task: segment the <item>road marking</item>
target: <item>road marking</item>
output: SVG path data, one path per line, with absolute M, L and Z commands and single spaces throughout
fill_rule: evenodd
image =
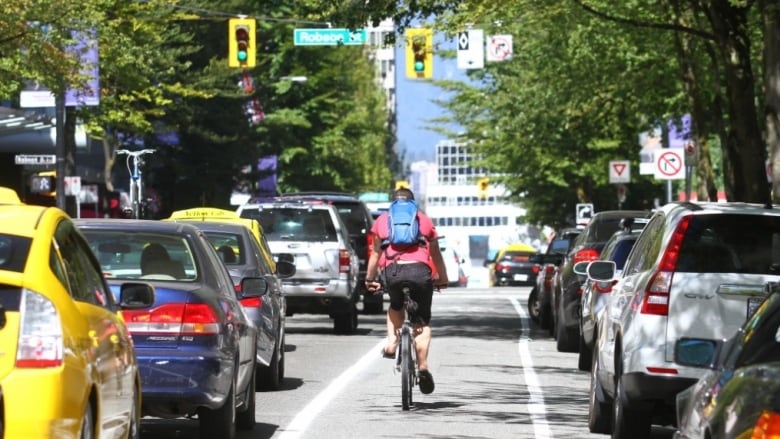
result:
M 524 325 L 521 331 L 520 339 L 518 342 L 518 350 L 520 355 L 525 381 L 529 395 L 529 401 L 527 405 L 528 411 L 533 424 L 535 438 L 540 439 L 550 439 L 553 437 L 546 418 L 546 407 L 544 402 L 543 391 L 533 367 L 533 363 L 528 345 L 528 328 Z M 531 322 L 524 308 L 519 302 L 517 298 L 511 298 L 510 300 L 520 317 L 527 322 Z
M 377 359 L 377 351 L 386 344 L 384 336 L 381 341 L 358 361 L 335 379 L 307 405 L 303 408 L 287 426 L 279 437 L 279 439 L 295 439 L 300 438 L 308 426 L 317 416 L 356 375 L 357 377 L 362 370 L 368 368 Z

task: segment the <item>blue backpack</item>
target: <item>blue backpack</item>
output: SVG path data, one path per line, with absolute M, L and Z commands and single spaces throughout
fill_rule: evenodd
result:
M 419 231 L 419 222 L 417 216 L 418 207 L 413 200 L 403 199 L 396 199 L 391 203 L 388 213 L 388 238 L 382 242 L 382 247 L 392 246 L 394 248 L 405 248 L 420 244 L 423 239 Z

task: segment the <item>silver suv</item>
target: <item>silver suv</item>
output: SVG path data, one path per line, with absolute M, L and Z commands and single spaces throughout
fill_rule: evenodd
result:
M 639 438 L 649 436 L 651 424 L 674 424 L 675 399 L 677 394 L 696 382 L 705 370 L 677 363 L 674 358 L 675 344 L 689 338 L 719 340 L 731 336 L 746 320 L 764 297 L 764 284 L 780 280 L 780 208 L 744 203 L 694 203 L 682 202 L 669 204 L 656 211 L 639 236 L 627 259 L 620 277 L 615 275 L 615 264 L 611 261 L 591 262 L 588 268 L 589 278 L 604 281 L 616 280 L 604 311 L 599 317 L 591 379 L 588 422 L 591 432 L 612 433 L 612 438 Z
M 359 258 L 351 245 L 348 231 L 334 205 L 299 201 L 244 204 L 236 211 L 241 217 L 257 219 L 262 226 L 270 248 L 276 258 L 292 256 L 297 272 L 291 277 L 283 280 L 284 292 L 287 302 L 287 316 L 297 313 L 326 314 L 333 318 L 334 332 L 344 334 L 353 333 L 357 327 L 357 302 L 360 296 L 357 288 L 359 272 Z

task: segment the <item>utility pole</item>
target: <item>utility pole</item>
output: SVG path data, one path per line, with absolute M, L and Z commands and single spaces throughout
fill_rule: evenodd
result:
M 66 200 L 64 179 L 66 174 L 65 153 L 65 129 L 64 125 L 65 119 L 65 87 L 61 87 L 55 94 L 55 132 L 56 178 L 55 190 L 56 194 L 56 204 L 59 209 L 66 210 Z

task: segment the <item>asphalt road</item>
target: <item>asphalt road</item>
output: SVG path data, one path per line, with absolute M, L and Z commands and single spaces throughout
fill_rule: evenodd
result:
M 401 408 L 400 376 L 394 375 L 390 361 L 380 357 L 379 351 L 384 339 L 384 315 L 361 315 L 357 333 L 353 335 L 333 335 L 331 320 L 324 316 L 297 315 L 287 318 L 287 344 L 286 377 L 282 391 L 257 393 L 257 425 L 251 432 L 238 432 L 238 439 L 425 438 L 431 439 L 564 438 L 605 438 L 588 432 L 586 423 L 588 374 L 577 370 L 576 354 L 557 352 L 553 339 L 528 321 L 525 305 L 530 288 L 525 287 L 446 289 L 434 296 L 432 325 L 434 336 L 429 363 L 437 388 L 431 395 L 414 394 L 414 407 L 405 413 Z M 197 437 L 197 420 L 160 420 L 144 418 L 141 437 L 145 439 Z M 670 438 L 673 430 L 654 427 L 653 439 Z

